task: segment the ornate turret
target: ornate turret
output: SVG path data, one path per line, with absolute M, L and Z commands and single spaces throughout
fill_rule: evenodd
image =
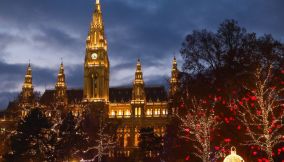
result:
M 131 103 L 133 107 L 132 111 L 133 111 L 135 116 L 143 116 L 144 112 L 144 105 L 146 100 L 144 86 L 143 73 L 142 71 L 140 59 L 138 59 L 136 67 L 135 78 L 135 79 L 133 83 L 132 95 L 132 99 Z
M 178 105 L 177 107 L 177 104 L 179 104 L 175 101 L 178 101 L 174 98 L 178 97 L 176 95 L 178 87 L 178 75 L 179 71 L 178 71 L 176 58 L 174 57 L 173 59 L 172 66 L 170 82 L 169 97 L 169 115 L 173 115 L 179 112 L 177 110 Z
M 87 49 L 96 49 L 103 48 L 106 52 L 107 50 L 107 42 L 104 31 L 104 26 L 102 14 L 101 7 L 99 0 L 96 0 L 95 8 L 95 12 L 94 10 L 92 21 L 90 25 L 90 28 L 87 39 Z
M 95 5 L 95 9 L 87 38 L 86 43 L 86 51 L 84 69 L 84 102 L 98 102 L 103 103 L 101 102 L 108 103 L 109 101 L 109 62 L 107 50 L 107 42 L 104 31 L 104 26 L 101 7 L 99 0 L 97 0 Z
M 61 105 L 66 105 L 67 103 L 67 95 L 66 93 L 67 87 L 65 79 L 64 66 L 62 61 L 61 63 L 57 79 L 57 82 L 55 86 L 55 92 L 56 90 L 55 96 L 56 102 Z
M 171 79 L 170 80 L 170 95 L 171 97 L 174 96 L 177 90 L 178 86 L 178 75 L 177 62 L 175 56 L 172 63 Z
M 29 62 L 27 69 L 25 77 L 23 86 L 22 87 L 21 97 L 20 100 L 21 104 L 32 104 L 34 102 L 33 95 L 34 95 L 33 92 L 34 88 L 33 90 L 32 77 L 32 72 L 31 65 Z
M 140 59 L 138 59 L 136 67 L 135 78 L 133 85 L 132 98 L 132 100 L 140 102 L 142 101 L 143 103 L 145 100 L 144 83 L 142 70 L 141 65 Z

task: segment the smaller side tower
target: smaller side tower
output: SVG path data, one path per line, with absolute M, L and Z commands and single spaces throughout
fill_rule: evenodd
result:
M 67 85 L 65 79 L 64 67 L 63 62 L 61 62 L 59 72 L 57 78 L 57 83 L 55 85 L 55 98 L 56 104 L 62 106 L 66 106 L 68 102 L 67 94 L 66 90 L 67 92 Z
M 18 116 L 16 117 L 22 118 L 26 116 L 30 109 L 31 108 L 35 105 L 35 97 L 33 85 L 32 80 L 32 70 L 31 65 L 29 62 L 25 76 L 24 81 L 22 88 L 22 90 L 19 96 L 19 102 L 15 110 L 10 110 L 14 113 L 18 114 Z
M 144 87 L 143 73 L 142 71 L 140 59 L 138 59 L 136 67 L 135 78 L 134 83 L 133 81 L 132 98 L 131 102 L 132 110 L 132 117 L 144 117 L 144 109 L 146 102 L 145 92 Z
M 171 79 L 170 80 L 170 93 L 169 95 L 170 97 L 175 95 L 177 91 L 178 85 L 178 75 L 177 62 L 175 56 L 172 63 Z
M 175 103 L 175 97 L 178 97 L 176 96 L 178 89 L 179 84 L 178 77 L 179 71 L 178 71 L 176 58 L 174 57 L 172 62 L 172 66 L 170 82 L 169 97 L 169 115 L 173 115 L 173 114 L 177 113 L 176 107 L 177 105 L 177 103 Z
M 34 98 L 34 90 L 32 80 L 32 70 L 31 65 L 29 62 L 27 69 L 23 85 L 22 87 L 22 91 L 20 95 L 20 104 L 25 107 L 29 105 L 34 103 L 35 99 Z

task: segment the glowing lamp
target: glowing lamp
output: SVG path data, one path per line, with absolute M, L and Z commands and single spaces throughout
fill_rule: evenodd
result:
M 244 162 L 243 158 L 236 154 L 236 149 L 237 148 L 233 147 L 231 149 L 231 154 L 226 157 L 223 162 Z

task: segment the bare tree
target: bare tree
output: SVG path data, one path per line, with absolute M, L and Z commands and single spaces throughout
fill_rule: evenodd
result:
M 272 84 L 273 80 L 272 73 L 273 67 L 269 66 L 267 71 L 264 68 L 256 70 L 255 75 L 255 84 L 253 89 L 246 88 L 250 96 L 245 100 L 240 100 L 236 103 L 240 106 L 239 113 L 240 111 L 240 120 L 246 128 L 246 133 L 250 139 L 243 144 L 251 146 L 259 146 L 267 155 L 269 161 L 273 162 L 273 148 L 278 144 L 284 141 L 283 136 L 283 132 L 284 130 L 281 124 L 281 119 L 283 116 L 283 96 L 284 95 L 280 96 L 284 89 L 278 88 Z
M 92 162 L 96 160 L 99 162 L 102 162 L 102 158 L 109 155 L 111 150 L 115 147 L 115 143 L 112 137 L 104 132 L 105 127 L 100 126 L 100 128 L 98 134 L 98 139 L 96 141 L 96 145 L 88 148 L 88 149 L 82 152 L 86 153 L 90 151 L 96 151 L 96 152 L 92 159 L 85 160 L 83 159 L 79 161 L 81 162 Z
M 194 99 L 192 101 L 192 107 L 187 114 L 183 117 L 179 117 L 182 123 L 181 128 L 185 134 L 181 137 L 194 142 L 194 147 L 197 151 L 194 155 L 201 159 L 204 162 L 209 162 L 211 157 L 211 144 L 210 142 L 211 134 L 217 127 L 219 123 L 217 121 L 215 117 L 214 112 L 213 110 L 207 109 L 202 105 L 201 101 L 196 101 L 198 100 Z

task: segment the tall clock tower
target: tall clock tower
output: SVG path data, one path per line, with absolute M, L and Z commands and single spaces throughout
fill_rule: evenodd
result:
M 95 10 L 93 14 L 92 20 L 86 42 L 86 50 L 84 68 L 84 102 L 103 102 L 108 103 L 109 99 L 109 62 L 107 50 L 107 42 L 106 37 L 104 31 L 104 25 L 102 15 L 101 6 L 99 0 L 96 0 Z

